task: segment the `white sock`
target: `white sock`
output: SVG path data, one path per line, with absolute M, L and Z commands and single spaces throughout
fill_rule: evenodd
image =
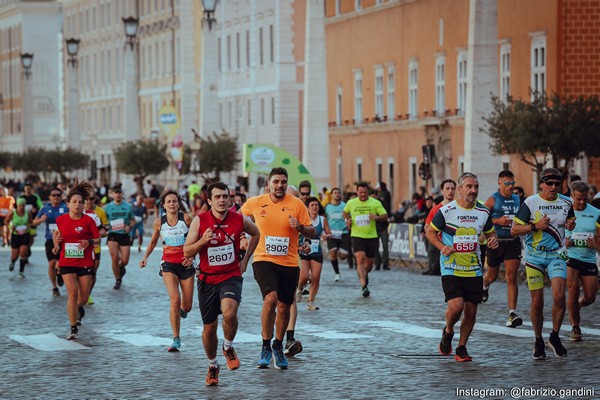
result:
M 230 349 L 232 346 L 233 341 L 230 341 L 226 339 L 224 339 L 223 344 L 223 349 L 226 350 Z
M 509 312 L 509 314 L 513 314 L 512 313 L 516 314 L 516 310 L 514 309 L 510 309 Z
M 218 364 L 217 358 L 213 358 L 215 359 L 209 359 L 209 366 L 213 368 L 215 368 L 219 367 L 219 362 Z
M 488 290 L 489 288 L 489 284 L 488 286 L 484 285 L 483 286 L 483 290 Z

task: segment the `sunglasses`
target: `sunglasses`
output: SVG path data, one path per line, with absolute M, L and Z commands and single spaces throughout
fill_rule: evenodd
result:
M 514 186 L 516 183 L 516 181 L 507 181 L 502 183 L 504 184 L 502 185 L 507 186 Z
M 302 196 L 306 196 L 310 195 L 310 192 L 300 192 L 301 197 Z
M 557 187 L 561 186 L 562 182 L 558 181 L 548 181 L 544 182 L 546 185 L 551 186 Z
M 49 196 L 54 197 L 60 197 L 62 194 L 59 193 L 59 194 L 54 193 Z
M 89 197 L 88 200 L 95 200 L 95 197 Z

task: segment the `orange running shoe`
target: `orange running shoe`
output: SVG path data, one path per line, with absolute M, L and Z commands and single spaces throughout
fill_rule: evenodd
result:
M 209 367 L 206 379 L 206 382 L 205 382 L 207 386 L 214 386 L 218 385 L 219 366 L 215 367 Z
M 223 354 L 225 357 L 227 361 L 227 368 L 230 370 L 235 370 L 239 368 L 240 366 L 240 361 L 233 347 L 231 347 L 227 350 L 226 351 L 223 347 Z

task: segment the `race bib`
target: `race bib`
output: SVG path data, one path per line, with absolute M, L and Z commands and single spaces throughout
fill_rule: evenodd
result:
M 358 215 L 360 216 L 356 216 L 355 221 L 357 226 L 367 226 L 369 225 L 371 221 L 369 217 L 369 215 Z
M 58 228 L 57 229 L 57 224 L 53 223 L 55 224 L 49 224 L 48 229 L 49 227 L 49 231 L 51 234 L 55 232 Z
M 478 235 L 462 235 L 460 236 L 454 236 L 453 247 L 458 253 L 464 253 L 475 252 L 478 241 Z
M 3 208 L 1 209 L 0 210 L 0 216 L 7 216 L 9 212 L 9 209 Z
M 28 227 L 24 225 L 20 225 L 15 227 L 15 231 L 18 235 L 22 235 L 28 232 Z
M 142 217 L 140 216 L 136 216 L 134 217 L 137 224 L 138 224 L 142 222 Z
M 573 232 L 571 237 L 570 239 L 573 244 L 574 247 L 587 248 L 587 241 L 589 238 L 593 238 L 593 233 L 591 232 Z
M 79 248 L 79 243 L 65 243 L 64 249 L 65 253 L 65 258 L 84 258 L 84 249 Z
M 225 245 L 216 247 L 209 247 L 207 251 L 208 258 L 208 262 L 210 266 L 215 266 L 228 265 L 234 261 L 234 247 L 233 243 Z
M 123 218 L 119 218 L 111 221 L 110 220 L 111 230 L 116 231 L 121 230 L 125 228 L 124 220 Z
M 33 209 L 33 205 L 29 204 L 27 204 L 25 205 L 25 209 L 27 212 L 31 212 Z
M 310 250 L 310 254 L 318 253 L 320 249 L 320 244 L 319 240 L 315 239 L 313 239 L 312 241 L 311 239 Z
M 343 231 L 341 230 L 331 230 L 331 237 L 334 239 L 341 239 Z
M 285 256 L 288 254 L 289 244 L 289 237 L 265 236 L 265 249 L 267 254 L 275 256 Z

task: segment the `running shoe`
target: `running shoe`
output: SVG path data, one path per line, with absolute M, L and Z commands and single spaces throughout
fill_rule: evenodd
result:
M 20 279 L 24 279 L 25 277 L 25 275 L 23 271 L 19 271 L 18 275 Z
M 112 288 L 116 290 L 120 289 L 122 283 L 121 279 L 120 279 L 116 280 L 114 287 Z
M 302 290 L 302 295 L 309 295 L 310 291 L 309 293 L 309 290 L 305 288 L 305 289 Z
M 273 358 L 276 370 L 277 369 L 287 369 L 288 367 L 288 362 L 284 354 L 283 349 L 283 345 L 281 348 L 277 349 L 273 348 Z
M 335 274 L 334 281 L 335 282 L 339 282 L 341 279 L 341 275 L 339 274 Z
M 93 305 L 94 303 L 94 301 L 91 295 L 89 295 L 88 298 L 88 300 L 86 304 L 89 305 Z
M 272 351 L 270 347 L 263 346 L 262 350 L 260 354 L 260 357 L 257 363 L 257 368 L 262 368 L 260 369 L 268 368 L 270 364 L 272 356 Z
M 13 272 L 11 271 L 13 271 L 15 266 L 15 262 L 13 261 L 11 261 L 9 265 L 9 271 Z
M 456 349 L 455 356 L 455 360 L 459 362 L 468 362 L 472 361 L 472 357 L 470 357 L 465 346 L 458 346 Z
M 571 330 L 570 339 L 572 341 L 581 341 L 582 339 L 582 335 L 581 330 L 579 326 L 573 326 L 573 329 Z
M 207 387 L 208 386 L 214 386 L 218 385 L 219 366 L 215 367 L 209 367 L 205 382 Z
M 308 301 L 307 306 L 307 310 L 311 311 L 320 310 L 320 308 L 318 306 L 314 305 L 312 301 Z
M 64 285 L 64 281 L 62 276 L 61 274 L 57 274 L 56 279 L 57 285 L 61 287 Z
M 454 333 L 447 333 L 446 328 L 445 326 L 442 333 L 442 337 L 439 346 L 439 352 L 443 355 L 451 355 L 452 351 L 452 341 Z
M 183 319 L 187 318 L 188 312 L 187 312 L 180 308 L 180 317 Z
M 225 357 L 227 361 L 227 368 L 230 370 L 235 370 L 239 368 L 240 366 L 240 361 L 233 347 L 228 348 L 230 349 L 225 350 L 223 347 L 223 354 Z
M 558 334 L 556 333 L 551 333 L 548 343 L 549 347 L 553 350 L 554 354 L 558 357 L 566 357 L 567 355 L 567 351 L 562 344 Z
M 540 360 L 546 359 L 545 346 L 544 342 L 542 338 L 536 338 L 536 341 L 534 346 L 533 359 Z
M 120 279 L 121 279 L 125 276 L 126 272 L 126 268 L 124 266 L 120 266 Z
M 285 346 L 284 353 L 286 355 L 290 357 L 292 357 L 302 352 L 303 348 L 301 342 L 294 339 L 290 339 L 292 340 L 287 341 Z
M 296 302 L 301 302 L 302 300 L 302 291 L 300 289 L 296 289 L 296 295 L 295 293 L 296 298 Z
M 515 328 L 523 324 L 522 318 L 517 315 L 516 313 L 512 312 L 511 312 L 508 317 L 506 324 L 507 327 Z
M 362 296 L 365 297 L 365 298 L 370 296 L 370 292 L 367 286 L 364 286 L 362 289 Z
M 58 297 L 60 296 L 60 292 L 58 288 L 53 288 L 52 290 L 52 294 L 54 297 Z
M 487 302 L 489 298 L 489 286 L 486 290 L 486 288 L 483 289 L 482 300 L 483 303 Z
M 76 326 L 72 326 L 74 327 L 71 327 L 71 331 L 69 335 L 67 335 L 66 339 L 68 340 L 72 340 L 77 339 L 78 335 L 78 329 Z
M 168 349 L 168 352 L 178 352 L 180 347 L 181 347 L 181 341 L 179 337 L 175 337 L 174 339 L 173 337 L 173 341 L 171 345 Z
M 141 253 L 141 246 L 138 246 L 138 253 Z
M 76 326 L 81 326 L 81 321 L 84 317 L 85 315 L 85 311 L 83 307 L 80 307 L 78 308 L 79 316 L 76 322 Z

